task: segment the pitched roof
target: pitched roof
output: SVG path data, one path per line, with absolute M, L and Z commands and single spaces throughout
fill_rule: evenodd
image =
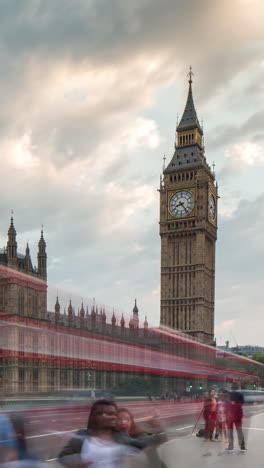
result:
M 186 103 L 184 111 L 181 119 L 180 122 L 177 127 L 177 132 L 187 130 L 189 130 L 193 128 L 198 128 L 202 135 L 204 133 L 203 132 L 198 119 L 197 116 L 193 100 L 192 89 L 192 80 L 190 77 L 189 84 L 189 89 Z

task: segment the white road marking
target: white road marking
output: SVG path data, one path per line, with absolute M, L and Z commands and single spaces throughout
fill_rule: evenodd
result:
M 60 435 L 65 433 L 69 433 L 73 432 L 72 433 L 77 431 L 81 429 L 79 428 L 75 429 L 73 429 L 66 431 L 59 431 L 51 433 L 41 434 L 39 435 L 27 436 L 26 439 L 30 439 L 42 437 L 46 437 L 54 435 Z
M 81 428 L 76 428 L 78 429 L 73 429 L 65 431 L 58 431 L 51 433 L 42 434 L 38 435 L 28 436 L 25 438 L 30 439 L 42 437 L 46 437 L 56 435 L 60 435 L 65 433 L 69 433 L 78 431 Z M 175 431 L 179 431 L 187 429 L 193 427 L 192 425 L 187 425 L 189 426 L 185 426 L 175 429 Z
M 264 431 L 264 428 L 260 428 L 250 427 L 243 427 L 243 429 L 251 430 L 255 430 Z
M 179 431 L 193 427 L 193 425 L 187 425 L 189 426 L 185 426 L 180 428 L 174 429 L 177 431 Z

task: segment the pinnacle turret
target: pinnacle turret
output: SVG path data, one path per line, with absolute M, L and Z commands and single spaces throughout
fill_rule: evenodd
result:
M 55 313 L 60 314 L 60 306 L 58 298 L 58 297 L 57 295 L 55 306 Z
M 138 316 L 138 312 L 139 312 L 137 305 L 136 298 L 135 300 L 135 304 L 133 310 L 133 314 L 134 316 Z
M 33 270 L 31 259 L 29 246 L 27 241 L 27 244 L 25 254 L 25 265 L 26 271 L 30 272 L 34 271 Z
M 83 317 L 85 316 L 85 312 L 83 304 L 83 301 L 81 305 L 80 316 Z
M 13 216 L 11 216 L 10 225 L 10 226 L 8 230 L 8 236 L 7 249 L 8 263 L 15 266 L 17 265 L 17 250 L 16 233 L 15 226 L 14 228 Z
M 41 234 L 40 239 L 38 245 L 38 270 L 39 276 L 45 279 L 47 278 L 47 259 L 46 248 L 46 244 L 43 233 L 43 229 L 41 229 Z

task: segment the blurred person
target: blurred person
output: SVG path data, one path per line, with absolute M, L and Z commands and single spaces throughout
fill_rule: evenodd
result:
M 75 467 L 84 467 L 88 466 L 92 468 L 98 468 L 105 464 L 110 468 L 116 468 L 120 466 L 125 456 L 138 453 L 138 449 L 130 443 L 116 427 L 117 419 L 117 407 L 114 402 L 104 399 L 97 401 L 92 405 L 88 419 L 87 430 L 78 431 L 75 435 L 64 448 L 59 455 L 60 463 L 66 466 Z
M 15 433 L 17 444 L 17 453 L 18 451 L 17 458 L 20 460 L 25 460 L 36 459 L 29 452 L 26 440 L 25 427 L 25 419 L 23 415 L 21 414 L 15 413 L 11 413 L 10 415 L 10 419 L 12 423 Z
M 157 450 L 157 446 L 167 441 L 167 437 L 164 429 L 157 414 L 152 418 L 147 421 L 145 421 L 144 428 L 137 425 L 134 420 L 132 413 L 127 408 L 119 408 L 117 412 L 117 429 L 123 434 L 124 440 L 126 440 L 128 444 L 139 449 L 144 449 L 145 459 L 143 459 L 143 464 L 147 464 L 150 468 L 164 468 L 165 466 L 161 459 Z
M 210 389 L 208 393 L 204 400 L 204 405 L 203 414 L 205 422 L 205 438 L 208 440 L 213 441 L 213 435 L 216 424 L 216 410 L 217 404 L 215 396 L 215 389 Z
M 128 409 L 124 408 L 118 408 L 117 411 L 117 422 L 116 426 L 118 430 L 131 436 L 131 437 L 135 437 L 138 435 L 139 431 L 135 423 L 134 418 L 132 414 Z
M 217 438 L 222 441 L 227 442 L 227 393 L 225 389 L 219 389 L 218 394 L 218 400 L 216 406 L 216 433 L 215 438 Z
M 1 468 L 41 468 L 47 465 L 46 464 L 34 458 L 28 450 L 25 432 L 25 421 L 23 415 L 16 413 L 11 413 L 8 418 L 6 415 L 0 414 L 0 464 Z M 4 416 L 5 421 L 2 420 Z M 6 446 L 8 441 L 8 447 Z
M 134 420 L 132 413 L 128 409 L 124 408 L 118 408 L 117 413 L 117 422 L 116 427 L 118 431 L 120 431 L 123 436 L 123 441 L 129 445 L 133 446 L 139 449 L 143 449 L 150 446 L 154 446 L 164 442 L 167 440 L 164 429 L 161 424 L 159 419 L 156 415 L 147 422 L 145 423 L 145 427 L 144 429 L 137 425 Z
M 18 446 L 16 438 L 14 429 L 10 420 L 6 414 L 0 412 L 0 464 L 5 463 L 17 460 L 18 454 Z
M 227 404 L 227 418 L 228 440 L 228 448 L 225 450 L 228 452 L 234 452 L 234 427 L 236 428 L 240 449 L 243 453 L 246 449 L 243 431 L 242 430 L 243 409 L 244 401 L 244 397 L 242 393 L 238 391 L 238 386 L 235 382 L 232 386 L 232 389 L 229 394 L 229 400 Z

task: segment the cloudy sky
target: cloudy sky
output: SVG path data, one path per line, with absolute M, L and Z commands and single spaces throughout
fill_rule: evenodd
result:
M 122 312 L 129 317 L 136 296 L 141 318 L 147 315 L 149 323 L 158 324 L 159 317 L 160 241 L 158 231 L 159 201 L 158 188 L 164 153 L 168 161 L 172 157 L 177 114 L 182 115 L 187 95 L 187 73 L 191 63 L 194 74 L 193 90 L 197 113 L 204 126 L 206 157 L 211 166 L 214 161 L 220 196 L 219 207 L 216 277 L 216 334 L 218 345 L 229 339 L 232 344 L 264 344 L 263 332 L 264 326 L 263 294 L 264 286 L 263 264 L 264 196 L 263 190 L 264 148 L 264 32 L 263 28 L 264 4 L 262 0 L 110 0 L 9 0 L 0 4 L 0 103 L 0 151 L 1 157 L 0 244 L 5 245 L 11 210 L 13 208 L 19 251 L 23 253 L 28 239 L 34 263 L 40 230 L 43 223 L 48 253 L 49 302 L 52 307 L 57 290 L 63 307 L 72 297 L 76 310 L 82 299 L 90 304 L 94 296 L 98 304 L 104 304 L 109 312 L 114 308 L 119 316 Z

